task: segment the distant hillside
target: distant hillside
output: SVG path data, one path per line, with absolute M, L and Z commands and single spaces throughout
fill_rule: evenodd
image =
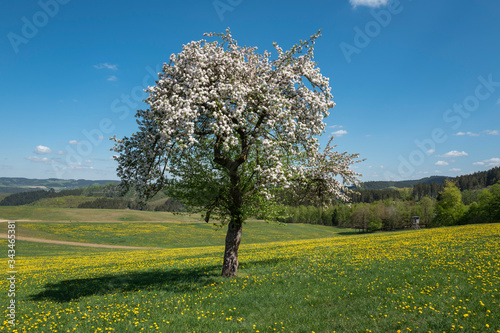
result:
M 15 193 L 45 189 L 45 190 L 53 188 L 57 191 L 87 187 L 94 185 L 104 185 L 110 183 L 114 183 L 118 184 L 119 182 L 115 180 L 86 180 L 82 179 L 74 180 L 68 180 L 52 178 L 46 179 L 11 178 L 9 177 L 0 177 L 0 193 Z
M 434 182 L 440 184 L 447 179 L 451 179 L 451 177 L 441 176 L 433 176 L 415 180 L 393 181 L 375 181 L 363 182 L 360 187 L 361 189 L 370 190 L 374 190 L 394 188 L 400 188 L 411 187 L 417 184 L 424 183 L 429 184 Z
M 373 181 L 361 183 L 361 184 L 358 190 L 373 190 L 390 189 L 412 187 L 418 184 L 429 184 L 434 183 L 441 184 L 444 180 L 449 179 L 454 181 L 461 191 L 468 190 L 472 190 L 484 188 L 492 185 L 500 181 L 500 167 L 495 167 L 485 171 L 481 171 L 470 174 L 463 175 L 455 177 L 437 176 L 433 176 L 415 180 L 393 181 Z
M 17 178 L 0 177 L 0 197 L 6 197 L 1 194 L 11 194 L 31 191 L 48 190 L 52 188 L 57 192 L 64 190 L 69 190 L 83 188 L 87 188 L 86 196 L 118 197 L 120 191 L 114 186 L 103 186 L 107 184 L 119 184 L 119 181 L 113 180 L 87 180 L 83 179 L 73 180 L 66 180 L 53 178 L 47 179 L 39 179 Z M 492 185 L 500 181 L 500 167 L 495 167 L 486 171 L 481 171 L 471 174 L 459 176 L 454 178 L 443 176 L 433 176 L 415 180 L 393 181 L 374 181 L 364 182 L 357 188 L 352 188 L 356 190 L 382 190 L 408 188 L 417 186 L 420 190 L 428 184 L 434 184 L 441 185 L 445 179 L 449 179 L 454 181 L 461 191 L 481 189 Z M 125 198 L 133 199 L 136 196 L 131 191 Z M 155 199 L 164 199 L 166 196 L 160 196 Z M 435 189 L 439 191 L 440 187 Z M 388 195 L 393 196 L 390 192 Z

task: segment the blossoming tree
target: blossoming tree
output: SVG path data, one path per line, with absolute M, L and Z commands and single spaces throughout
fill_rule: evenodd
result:
M 311 204 L 330 203 L 334 200 L 347 200 L 348 189 L 343 185 L 357 182 L 358 174 L 349 168 L 357 159 L 357 154 L 337 153 L 330 141 L 322 152 L 317 137 L 324 132 L 325 124 L 323 120 L 335 104 L 332 100 L 328 79 L 323 76 L 313 60 L 313 47 L 319 32 L 306 41 L 301 41 L 286 52 L 274 43 L 277 54 L 273 59 L 267 50 L 262 54 L 256 53 L 256 47 L 240 47 L 227 28 L 225 34 L 204 34 L 217 40 L 210 42 L 205 40 L 195 41 L 183 46 L 182 53 L 171 55 L 169 63 L 164 65 L 155 86 L 148 87 L 149 97 L 145 100 L 150 109 L 137 111 L 139 131 L 122 139 L 114 138 L 118 172 L 125 190 L 133 186 L 142 198 L 148 198 L 161 191 L 204 213 L 206 223 L 211 217 L 228 224 L 222 272 L 222 276 L 235 276 L 238 268 L 238 251 L 244 222 L 247 217 L 257 214 L 271 219 L 277 203 L 282 203 L 287 198 Z

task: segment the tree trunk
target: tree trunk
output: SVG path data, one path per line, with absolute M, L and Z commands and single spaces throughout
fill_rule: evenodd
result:
M 235 220 L 232 219 L 228 225 L 228 229 L 225 242 L 225 250 L 223 264 L 222 272 L 222 276 L 227 277 L 233 277 L 237 275 L 238 264 L 238 251 L 241 239 L 243 222 L 238 218 Z
M 237 275 L 238 263 L 238 251 L 242 234 L 242 227 L 244 219 L 244 215 L 242 210 L 243 202 L 243 196 L 241 191 L 240 176 L 238 173 L 238 169 L 241 164 L 245 162 L 248 152 L 246 144 L 246 137 L 245 133 L 240 133 L 240 137 L 244 146 L 238 160 L 232 161 L 228 158 L 222 155 L 219 149 L 222 141 L 218 137 L 214 150 L 214 162 L 226 168 L 230 179 L 230 189 L 229 187 L 230 200 L 229 204 L 230 220 L 225 242 L 225 250 L 222 271 L 222 276 L 227 277 L 233 277 Z

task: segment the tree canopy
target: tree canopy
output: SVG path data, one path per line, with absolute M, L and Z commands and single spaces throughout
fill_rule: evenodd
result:
M 161 190 L 189 207 L 203 211 L 207 222 L 213 217 L 228 225 L 223 275 L 230 276 L 237 274 L 237 255 L 243 222 L 249 216 L 258 213 L 269 218 L 273 217 L 273 205 L 287 198 L 317 204 L 348 199 L 346 184 L 356 183 L 358 174 L 349 168 L 357 161 L 358 154 L 338 153 L 330 141 L 322 151 L 318 139 L 325 129 L 324 119 L 334 105 L 328 78 L 323 76 L 313 60 L 313 49 L 320 32 L 284 51 L 274 42 L 277 56 L 273 58 L 270 52 L 257 53 L 255 47 L 239 46 L 228 28 L 225 34 L 208 33 L 204 36 L 219 39 L 211 42 L 206 40 L 194 41 L 184 45 L 180 53 L 171 55 L 169 63 L 164 65 L 156 85 L 148 88 L 149 97 L 145 100 L 150 108 L 137 111 L 138 132 L 122 139 L 114 138 L 118 173 L 125 188 L 134 187 L 143 198 L 148 198 Z
M 459 220 L 463 215 L 465 211 L 465 207 L 462 201 L 462 195 L 460 191 L 454 183 L 450 181 L 445 181 L 445 186 L 443 191 L 439 192 L 438 201 L 435 208 L 435 215 L 431 225 L 436 226 L 448 226 L 457 224 Z

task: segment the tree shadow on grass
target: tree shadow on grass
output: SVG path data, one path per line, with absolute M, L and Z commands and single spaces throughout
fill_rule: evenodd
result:
M 185 293 L 211 284 L 221 280 L 221 265 L 214 265 L 185 269 L 178 269 L 131 272 L 113 275 L 106 275 L 93 278 L 83 278 L 79 279 L 63 280 L 56 283 L 49 283 L 45 285 L 45 290 L 36 294 L 28 296 L 30 301 L 51 301 L 60 303 L 64 303 L 77 300 L 83 297 L 109 294 L 123 292 L 130 292 L 142 290 L 161 290 L 173 292 Z M 298 258 L 274 258 L 265 260 L 249 261 L 241 261 L 239 273 L 247 274 L 245 268 L 252 270 L 256 266 L 267 266 L 274 267 L 288 261 L 298 260 Z
M 33 301 L 52 301 L 61 303 L 73 301 L 83 297 L 97 295 L 103 295 L 111 293 L 124 292 L 143 290 L 161 290 L 177 292 L 184 292 L 193 290 L 210 284 L 216 281 L 215 278 L 220 275 L 220 266 L 207 266 L 189 269 L 182 269 L 160 270 L 141 272 L 132 272 L 114 275 L 107 275 L 94 278 L 89 278 L 66 280 L 60 281 L 56 283 L 49 283 L 45 285 L 45 290 L 35 295 L 31 295 L 29 299 Z

